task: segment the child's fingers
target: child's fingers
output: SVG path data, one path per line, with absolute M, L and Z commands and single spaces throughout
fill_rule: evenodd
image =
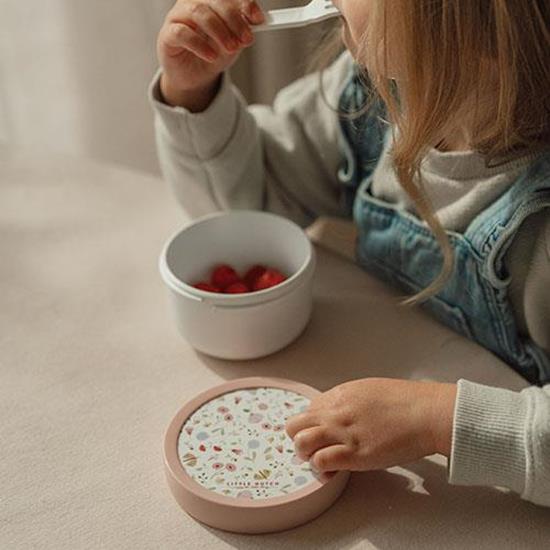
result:
M 236 5 L 226 0 L 212 0 L 211 5 L 214 11 L 218 14 L 233 33 L 242 43 L 247 44 L 253 41 L 253 36 L 248 23 L 244 18 L 239 5 Z
M 295 435 L 302 430 L 319 425 L 314 416 L 308 412 L 304 412 L 293 416 L 289 418 L 286 422 L 285 428 L 286 432 L 291 439 L 294 439 Z
M 325 447 L 340 443 L 339 439 L 322 427 L 316 426 L 315 427 L 307 428 L 298 432 L 294 438 L 295 448 L 299 457 L 306 460 L 318 450 Z
M 264 23 L 265 17 L 260 7 L 255 0 L 242 0 L 240 1 L 242 11 L 246 16 L 251 23 L 256 24 Z
M 202 59 L 208 62 L 211 62 L 218 58 L 218 53 L 214 48 L 208 37 L 201 34 L 186 24 L 178 23 L 171 23 L 168 28 L 165 38 L 165 44 L 169 47 L 180 51 L 187 49 Z
M 314 470 L 319 480 L 323 483 L 330 481 L 338 472 L 334 471 L 324 472 L 317 472 Z
M 213 39 L 222 47 L 230 53 L 234 52 L 240 48 L 241 44 L 238 38 L 230 29 L 222 18 L 210 6 L 202 5 L 205 9 L 197 10 L 194 14 L 194 22 L 200 29 L 203 32 Z
M 221 17 L 207 4 L 195 4 L 189 8 L 188 14 L 182 14 L 178 22 L 183 23 L 207 35 L 212 39 L 216 41 L 220 47 L 224 48 L 227 52 L 232 53 L 239 49 L 241 45 L 237 36 L 234 35 Z
M 331 471 L 342 470 L 350 470 L 354 467 L 352 456 L 349 449 L 346 445 L 340 444 L 323 448 L 313 454 L 309 461 L 312 468 L 318 472 L 322 473 Z

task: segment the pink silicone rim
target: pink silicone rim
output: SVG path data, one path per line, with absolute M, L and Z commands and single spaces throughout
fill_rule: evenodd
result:
M 255 500 L 239 499 L 218 494 L 204 488 L 192 479 L 185 471 L 178 457 L 177 448 L 178 438 L 185 420 L 196 410 L 205 403 L 222 394 L 241 389 L 261 387 L 275 388 L 293 391 L 311 399 L 320 394 L 319 390 L 305 384 L 281 378 L 267 377 L 248 377 L 226 382 L 202 392 L 184 405 L 177 413 L 171 422 L 166 432 L 164 440 L 164 456 L 165 464 L 173 479 L 187 491 L 208 502 L 242 508 L 255 508 L 270 507 L 287 504 L 307 497 L 328 483 L 337 483 L 340 478 L 349 476 L 349 472 L 343 471 L 339 472 L 325 483 L 316 479 L 305 487 L 288 495 Z

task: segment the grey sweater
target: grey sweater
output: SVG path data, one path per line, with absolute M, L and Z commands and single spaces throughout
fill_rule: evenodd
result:
M 248 105 L 227 74 L 223 75 L 218 95 L 204 112 L 192 113 L 180 107 L 172 108 L 162 102 L 158 89 L 159 70 L 149 89 L 150 100 L 155 112 L 155 126 L 159 159 L 164 176 L 171 184 L 184 210 L 193 218 L 215 210 L 243 208 L 268 210 L 286 216 L 305 228 L 320 216 L 342 217 L 337 171 L 341 158 L 339 143 L 342 138 L 336 113 L 326 106 L 319 91 L 317 75 L 306 76 L 279 92 L 272 106 Z M 448 479 L 453 484 L 506 486 L 532 502 L 550 506 L 550 385 L 543 388 L 532 387 L 516 392 L 459 380 Z M 509 186 L 529 159 L 488 170 L 480 156 L 472 152 L 441 153 L 432 149 L 422 164 L 424 185 L 445 228 L 459 230 Z M 512 278 L 511 299 L 522 330 L 550 353 L 550 215 L 543 213 L 530 217 L 520 229 L 507 255 L 506 262 Z M 377 165 L 372 192 L 413 212 L 413 206 L 397 182 L 390 158 L 386 150 Z M 335 107 L 354 60 L 346 51 L 327 69 L 323 80 L 328 100 Z

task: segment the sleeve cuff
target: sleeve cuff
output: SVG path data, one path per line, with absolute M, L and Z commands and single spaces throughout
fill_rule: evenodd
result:
M 239 103 L 247 104 L 244 99 L 232 84 L 229 74 L 225 71 L 221 76 L 220 87 L 216 96 L 206 110 L 198 113 L 193 113 L 182 107 L 173 107 L 163 102 L 159 86 L 162 69 L 158 69 L 148 89 L 149 100 L 157 117 L 157 121 L 162 125 L 173 143 L 184 153 L 195 156 L 202 160 L 209 160 L 215 157 L 222 151 L 233 136 L 239 110 Z
M 459 485 L 483 485 L 507 487 L 520 494 L 524 493 L 526 476 L 527 435 L 531 408 L 528 394 L 481 385 L 464 380 L 459 380 L 454 416 L 452 443 L 449 472 L 449 483 Z

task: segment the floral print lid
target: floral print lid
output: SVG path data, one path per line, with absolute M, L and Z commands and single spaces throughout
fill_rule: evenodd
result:
M 203 404 L 187 418 L 179 434 L 177 448 L 179 459 L 186 473 L 196 482 L 205 488 L 225 496 L 241 499 L 264 499 L 283 496 L 301 489 L 316 479 L 316 475 L 307 462 L 303 462 L 294 454 L 294 444 L 284 430 L 286 419 L 305 410 L 310 402 L 308 398 L 293 391 L 271 387 L 258 387 L 242 389 L 225 393 Z

